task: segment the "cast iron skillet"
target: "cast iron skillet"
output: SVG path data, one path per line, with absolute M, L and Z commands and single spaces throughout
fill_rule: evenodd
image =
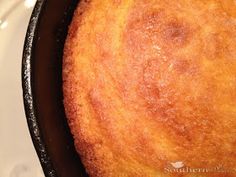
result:
M 79 0 L 38 0 L 32 15 L 25 40 L 22 65 L 22 81 L 24 101 L 26 115 L 29 128 L 33 142 L 42 166 L 46 177 L 82 177 L 87 176 L 81 162 L 79 157 L 76 152 L 73 144 L 73 140 L 66 121 L 63 104 L 62 83 L 62 59 L 64 42 L 67 34 L 67 30 L 71 20 L 73 12 L 76 7 Z

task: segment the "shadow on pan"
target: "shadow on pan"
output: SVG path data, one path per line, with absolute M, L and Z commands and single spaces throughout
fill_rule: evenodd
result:
M 67 125 L 63 106 L 62 81 L 62 59 L 64 42 L 67 34 L 68 26 L 69 25 L 75 9 L 79 1 L 77 0 L 66 0 L 62 1 L 54 0 L 38 0 L 30 20 L 25 42 L 22 65 L 22 81 L 25 110 L 29 128 L 33 142 L 42 166 L 46 177 L 87 177 L 83 166 L 74 148 L 72 136 Z

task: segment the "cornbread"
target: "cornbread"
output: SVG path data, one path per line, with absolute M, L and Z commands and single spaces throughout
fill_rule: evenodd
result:
M 89 175 L 93 177 L 236 177 L 236 33 L 236 0 L 182 0 L 178 1 L 166 0 L 84 0 L 79 3 L 70 26 L 64 50 L 63 69 L 63 86 L 65 111 L 71 131 L 74 137 L 75 146 Z M 186 169 L 203 169 L 193 171 Z M 179 172 L 182 168 L 186 172 Z M 226 171 L 221 172 L 219 168 Z

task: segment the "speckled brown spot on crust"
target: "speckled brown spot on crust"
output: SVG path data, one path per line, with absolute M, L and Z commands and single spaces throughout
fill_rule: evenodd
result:
M 189 30 L 187 26 L 187 25 L 182 24 L 182 22 L 173 21 L 173 22 L 168 23 L 164 28 L 162 32 L 163 34 L 163 39 L 167 41 L 167 43 L 173 43 L 174 45 L 181 46 L 187 43 L 187 41 L 189 37 Z

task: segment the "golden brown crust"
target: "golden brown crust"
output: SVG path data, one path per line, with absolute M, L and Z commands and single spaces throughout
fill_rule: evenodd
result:
M 91 177 L 170 177 L 174 176 L 193 177 L 197 175 L 203 177 L 235 177 L 236 173 L 231 170 L 236 168 L 236 62 L 236 4 L 234 0 L 185 0 L 181 1 L 161 0 L 95 0 L 87 1 L 83 0 L 79 5 L 74 16 L 65 45 L 63 68 L 63 86 L 65 110 L 71 130 L 74 136 L 76 148 L 81 157 L 86 169 Z M 186 167 L 195 168 L 212 168 L 222 165 L 231 171 L 227 173 L 212 172 L 206 173 L 169 173 L 166 169 L 172 162 L 182 161 Z

